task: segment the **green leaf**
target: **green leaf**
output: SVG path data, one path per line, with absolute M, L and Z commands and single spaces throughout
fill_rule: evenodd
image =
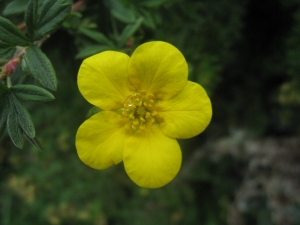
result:
M 0 59 L 4 60 L 7 59 L 11 58 L 12 57 L 14 53 L 16 48 L 15 47 L 8 44 L 4 42 L 0 42 Z
M 32 101 L 45 102 L 50 101 L 55 99 L 53 95 L 50 92 L 43 88 L 34 85 L 30 85 L 18 84 L 20 85 L 15 85 L 10 88 L 13 92 L 15 96 L 19 99 L 25 100 L 28 101 Z
M 47 88 L 51 89 L 52 90 L 56 90 L 57 88 L 57 81 L 54 68 L 53 67 L 50 61 L 47 57 L 37 46 L 33 45 L 31 45 L 27 50 L 26 54 L 25 55 L 22 60 L 22 68 L 25 73 L 30 75 L 34 77 L 39 80 L 40 83 Z
M 109 46 L 94 45 L 90 45 L 85 47 L 81 49 L 80 49 L 79 53 L 74 57 L 77 59 L 81 59 L 86 58 L 90 56 L 101 52 L 107 50 L 111 50 L 113 49 Z
M 21 128 L 20 128 L 18 120 L 18 114 L 17 110 L 16 110 L 13 102 L 11 101 L 9 101 L 9 105 L 10 105 L 9 109 L 9 113 L 7 119 L 7 131 L 13 143 L 19 148 L 23 148 L 24 144 L 24 141 Z
M 0 95 L 0 137 L 2 136 L 6 126 L 6 123 L 9 111 L 9 105 L 7 100 L 7 96 L 6 94 L 4 95 Z
M 0 96 L 5 93 L 8 92 L 9 92 L 9 88 L 0 81 Z
M 38 11 L 39 5 L 38 0 L 30 0 L 29 5 L 28 3 L 27 9 L 25 13 L 25 21 L 26 23 L 29 36 L 32 38 L 37 28 L 38 15 Z
M 143 23 L 144 25 L 152 29 L 155 29 L 155 25 L 156 26 L 154 18 L 152 14 L 147 10 L 141 9 L 140 12 L 141 13 L 144 20 Z
M 139 18 L 134 24 L 127 25 L 124 29 L 122 33 L 119 38 L 119 44 L 118 42 L 119 47 L 120 47 L 124 46 L 126 42 L 138 29 L 141 25 L 143 21 L 143 18 Z
M 81 27 L 79 27 L 78 32 L 79 34 L 83 34 L 93 40 L 100 44 L 104 44 L 109 46 L 114 47 L 114 45 L 105 35 L 100 32 L 92 30 L 87 28 Z
M 151 8 L 153 7 L 157 7 L 161 5 L 167 1 L 165 0 L 144 0 L 140 2 L 139 1 L 139 5 L 140 5 Z
M 41 151 L 43 151 L 40 143 L 36 138 L 31 138 L 25 134 L 25 136 L 29 142 L 33 145 L 38 149 Z
M 89 118 L 97 113 L 99 113 L 101 111 L 98 107 L 94 106 L 91 108 L 90 109 L 88 112 L 86 117 Z
M 34 36 L 34 40 L 38 40 L 45 36 L 47 34 L 59 28 L 66 18 L 67 18 L 71 11 L 71 4 L 65 2 L 67 1 L 63 0 L 55 0 L 57 1 L 50 0 L 46 0 L 39 10 L 37 28 L 36 34 L 35 32 Z
M 7 43 L 11 45 L 18 46 L 28 46 L 30 43 L 29 39 L 15 26 L 12 22 L 5 18 L 0 16 L 0 40 Z
M 19 101 L 14 95 L 12 92 L 9 96 L 10 103 L 12 103 L 17 113 L 17 116 L 18 122 L 25 134 L 32 138 L 35 136 L 35 130 L 34 125 L 32 121 L 31 117 L 29 113 L 26 109 Z
M 134 12 L 130 9 L 121 4 L 118 0 L 108 0 L 104 3 L 106 3 L 110 9 L 111 14 L 116 18 L 125 23 L 133 23 L 135 20 L 135 16 Z
M 6 6 L 6 7 L 3 12 L 3 15 L 6 16 L 11 15 L 20 14 L 24 12 L 27 6 L 28 0 L 16 0 L 11 2 Z

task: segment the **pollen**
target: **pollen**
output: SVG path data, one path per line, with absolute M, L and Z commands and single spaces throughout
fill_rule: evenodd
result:
M 143 130 L 151 128 L 154 124 L 158 123 L 158 122 L 157 118 L 161 118 L 158 112 L 154 111 L 154 107 L 157 101 L 154 95 L 152 94 L 147 95 L 147 91 L 142 91 L 140 92 L 136 92 L 130 95 L 128 95 L 126 99 L 122 102 L 123 106 L 121 110 L 122 117 L 128 119 L 128 123 L 125 128 L 135 131 L 139 129 Z

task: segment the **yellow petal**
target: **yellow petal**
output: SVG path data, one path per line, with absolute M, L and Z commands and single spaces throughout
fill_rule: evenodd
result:
M 134 87 L 139 91 L 145 90 L 149 94 L 154 94 L 159 99 L 168 99 L 179 93 L 184 87 L 186 85 L 188 73 L 188 67 L 185 59 L 179 50 L 172 45 L 165 42 L 157 41 L 149 42 L 141 45 L 136 49 L 131 57 L 128 69 L 129 80 Z
M 78 83 L 79 89 L 82 95 L 92 104 L 97 106 L 102 109 L 106 110 L 110 110 L 115 109 L 120 107 L 123 100 L 130 94 L 129 87 L 129 83 L 128 78 L 127 69 L 129 61 L 129 56 L 123 53 L 111 51 L 106 51 L 90 57 L 84 60 L 80 68 L 78 75 Z
M 153 127 L 151 130 L 147 131 L 140 130 L 130 137 L 126 143 L 123 158 L 125 169 L 130 178 L 139 186 L 149 188 L 157 188 L 163 186 L 171 181 L 175 177 L 179 170 L 181 165 L 181 152 L 180 147 L 176 140 L 168 137 L 163 134 L 159 127 Z
M 210 100 L 205 91 L 199 84 L 192 82 L 188 81 L 186 87 L 178 95 L 171 99 L 164 101 L 159 101 L 156 105 L 156 109 L 162 117 L 162 121 L 160 124 L 162 131 L 168 136 L 174 138 L 190 138 L 197 135 L 203 131 L 207 127 L 211 120 L 212 114 L 212 108 Z
M 121 121 L 119 115 L 113 112 L 107 111 L 103 111 L 96 114 L 90 118 L 85 121 L 79 128 L 76 135 L 76 146 L 78 155 L 81 160 L 87 165 L 93 168 L 98 169 L 104 169 L 114 164 L 116 164 L 122 161 L 125 143 L 129 136 L 125 131 L 124 122 Z

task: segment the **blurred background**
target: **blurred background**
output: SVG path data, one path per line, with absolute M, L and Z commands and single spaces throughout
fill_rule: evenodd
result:
M 15 148 L 6 134 L 0 138 L 0 225 L 7 225 L 155 225 L 296 225 L 300 224 L 300 27 L 300 0 L 102 0 L 74 1 L 73 12 L 61 28 L 50 36 L 41 47 L 55 67 L 59 83 L 54 102 L 40 104 L 24 103 L 32 116 L 37 132 L 37 139 L 41 142 L 44 152 L 27 143 L 22 150 Z M 125 173 L 122 163 L 102 171 L 94 170 L 84 165 L 78 158 L 74 144 L 76 131 L 87 115 L 92 106 L 83 99 L 77 88 L 77 72 L 83 59 L 96 53 L 109 49 L 131 53 L 140 44 L 152 40 L 161 40 L 173 44 L 183 53 L 189 65 L 189 79 L 202 85 L 207 91 L 213 106 L 213 118 L 208 128 L 197 137 L 186 140 L 179 140 L 183 154 L 182 167 L 179 174 L 171 183 L 160 189 L 146 189 L 136 186 Z M 20 25 L 24 20 L 24 13 L 28 0 L 0 0 L 0 14 Z

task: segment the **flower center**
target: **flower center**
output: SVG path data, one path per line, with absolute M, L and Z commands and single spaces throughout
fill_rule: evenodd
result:
M 131 95 L 130 95 L 122 102 L 124 107 L 121 109 L 123 117 L 128 119 L 129 122 L 127 123 L 126 127 L 129 129 L 135 130 L 140 129 L 145 129 L 150 127 L 157 122 L 157 118 L 160 118 L 160 115 L 155 111 L 153 109 L 156 102 L 154 95 L 150 94 L 147 97 L 146 92 L 147 91 L 141 91 L 140 93 L 136 92 Z

